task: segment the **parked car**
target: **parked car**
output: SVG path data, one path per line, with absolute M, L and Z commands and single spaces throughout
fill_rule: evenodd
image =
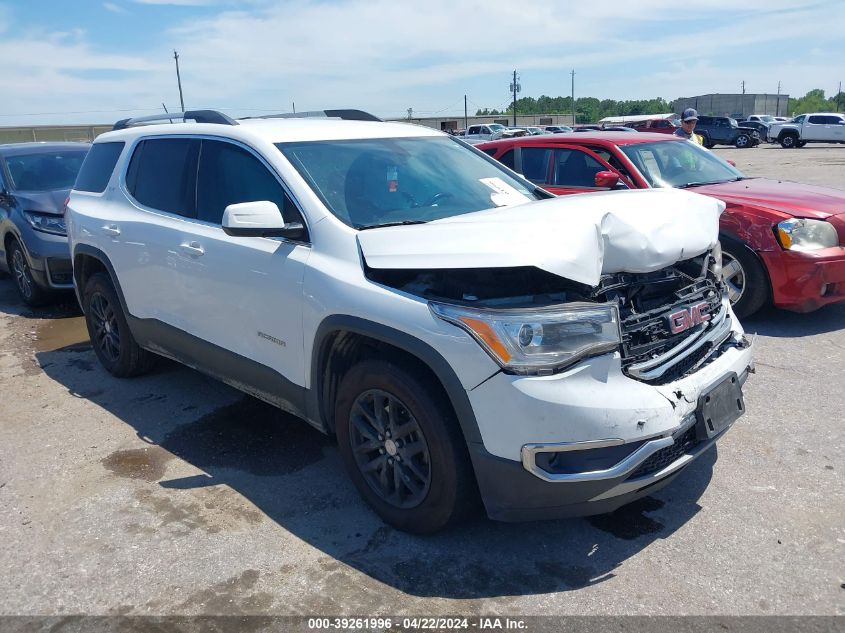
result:
M 747 122 L 756 122 L 768 124 L 775 122 L 775 117 L 771 115 L 750 115 L 742 122 L 743 124 Z
M 530 126 L 525 128 L 531 135 L 541 135 L 550 133 L 540 127 Z
M 800 312 L 808 312 L 828 304 L 845 301 L 845 191 L 763 178 L 749 178 L 715 154 L 675 136 L 644 134 L 606 134 L 568 135 L 480 144 L 478 148 L 501 161 L 536 184 L 558 195 L 586 192 L 614 188 L 628 189 L 683 188 L 721 200 L 727 205 L 720 223 L 724 276 L 735 312 L 741 317 L 751 315 L 769 302 L 780 308 Z
M 770 127 L 768 133 L 770 142 L 779 142 L 783 148 L 799 148 L 804 146 L 808 143 L 820 142 L 825 143 L 845 143 L 845 115 L 837 113 L 814 113 L 812 114 L 803 114 L 794 118 L 791 122 L 781 123 L 773 123 Z
M 64 203 L 90 145 L 82 143 L 25 143 L 0 145 L 0 269 L 13 275 L 16 289 L 22 301 L 31 306 L 44 305 L 59 292 L 72 290 L 71 264 L 64 218 Z
M 503 125 L 495 123 L 489 123 L 491 124 L 472 125 L 468 127 L 463 135 L 464 140 L 472 144 L 495 139 L 501 137 L 508 128 Z
M 517 520 L 606 512 L 661 488 L 717 441 L 743 411 L 741 386 L 752 366 L 752 350 L 730 308 L 719 272 L 718 219 L 723 203 L 677 190 L 557 198 L 457 139 L 420 126 L 364 120 L 291 119 L 234 121 L 214 111 L 185 113 L 194 123 L 155 125 L 147 118 L 125 121 L 97 139 L 69 199 L 68 214 L 75 283 L 98 359 L 119 378 L 147 372 L 156 354 L 174 358 L 300 416 L 320 430 L 337 436 L 340 454 L 359 492 L 385 521 L 406 531 L 436 531 L 470 508 L 476 486 L 491 518 Z
M 553 134 L 562 133 L 568 133 L 573 131 L 571 127 L 562 125 L 556 125 L 554 126 L 545 126 L 544 129 L 548 132 L 555 133 Z
M 731 145 L 741 149 L 758 145 L 761 140 L 758 134 L 752 128 L 740 126 L 735 119 L 728 117 L 719 117 L 699 115 L 695 130 L 695 133 L 701 136 L 705 147 L 711 148 L 717 145 Z
M 637 130 L 633 128 L 624 126 L 606 126 L 601 128 L 602 131 L 626 132 L 637 132 Z
M 737 123 L 742 127 L 751 128 L 756 132 L 758 136 L 761 141 L 767 140 L 768 134 L 769 124 L 761 122 L 755 121 L 750 121 L 746 120 Z
M 675 123 L 676 119 L 671 119 L 663 115 L 655 117 L 650 117 L 643 115 L 638 116 L 610 118 L 604 123 L 607 125 L 622 125 L 626 127 L 634 129 L 639 132 L 653 132 L 658 133 L 673 134 L 678 127 Z M 620 123 L 610 122 L 621 118 L 624 121 Z

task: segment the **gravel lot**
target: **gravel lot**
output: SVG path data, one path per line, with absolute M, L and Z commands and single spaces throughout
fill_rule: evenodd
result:
M 480 518 L 442 535 L 421 539 L 386 528 L 363 504 L 343 472 L 333 443 L 305 424 L 188 369 L 164 362 L 153 374 L 135 380 L 116 380 L 102 370 L 89 346 L 81 318 L 72 303 L 34 313 L 18 306 L 9 278 L 0 279 L 0 570 L 0 614 L 453 614 L 845 614 L 845 499 L 842 418 L 845 402 L 845 304 L 807 315 L 770 311 L 744 324 L 757 334 L 757 372 L 746 385 L 747 413 L 717 447 L 664 490 L 608 517 L 516 525 L 498 524 Z M 794 151 L 768 146 L 745 150 L 717 149 L 749 175 L 767 175 L 845 188 L 845 146 L 817 146 Z

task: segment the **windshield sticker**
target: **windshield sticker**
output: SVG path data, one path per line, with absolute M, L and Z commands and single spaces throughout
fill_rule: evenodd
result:
M 398 166 L 391 166 L 387 168 L 386 180 L 387 179 L 388 192 L 393 193 L 398 192 L 398 182 L 399 178 L 398 173 Z
M 496 207 L 511 206 L 531 201 L 527 196 L 497 177 L 479 179 L 479 181 L 491 189 L 493 193 L 491 193 L 491 200 Z

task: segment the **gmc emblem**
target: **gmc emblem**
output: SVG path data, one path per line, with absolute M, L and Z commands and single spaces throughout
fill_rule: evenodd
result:
M 689 308 L 680 310 L 668 316 L 670 330 L 672 334 L 677 334 L 707 321 L 711 320 L 711 315 L 706 312 L 709 307 L 708 302 L 702 302 L 691 306 Z

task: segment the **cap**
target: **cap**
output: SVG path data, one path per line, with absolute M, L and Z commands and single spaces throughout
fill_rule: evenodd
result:
M 698 114 L 696 110 L 692 108 L 688 108 L 683 111 L 682 118 L 684 122 L 693 120 L 696 121 L 698 120 Z

